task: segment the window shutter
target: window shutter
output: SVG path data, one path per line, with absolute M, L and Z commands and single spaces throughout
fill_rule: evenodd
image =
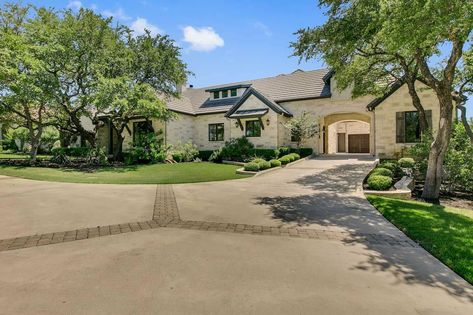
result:
M 404 143 L 405 141 L 405 123 L 404 112 L 396 112 L 396 143 Z
M 432 110 L 426 110 L 425 113 L 426 118 L 429 130 L 430 129 L 432 129 Z

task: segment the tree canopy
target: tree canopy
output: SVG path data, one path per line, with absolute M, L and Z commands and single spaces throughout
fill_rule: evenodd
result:
M 432 143 L 429 166 L 423 195 L 425 199 L 438 200 L 443 161 L 451 135 L 454 105 L 458 100 L 456 96 L 462 94 L 459 87 L 471 85 L 471 77 L 458 75 L 459 70 L 468 62 L 471 50 L 473 21 L 473 2 L 458 0 L 419 0 L 405 1 L 371 0 L 360 1 L 352 0 L 320 0 L 320 6 L 326 9 L 327 21 L 322 25 L 317 27 L 301 29 L 296 33 L 298 40 L 291 44 L 295 55 L 307 59 L 321 57 L 335 72 L 337 86 L 341 89 L 352 87 L 353 96 L 370 95 L 381 95 L 387 92 L 394 82 L 406 83 L 414 105 L 419 112 L 421 129 L 425 131 L 427 125 L 424 110 L 416 91 L 415 82 L 419 79 L 436 93 L 439 103 L 441 116 L 436 135 Z

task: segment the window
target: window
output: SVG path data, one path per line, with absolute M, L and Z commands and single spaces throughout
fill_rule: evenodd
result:
M 223 90 L 222 93 L 222 98 L 224 98 L 228 97 L 228 90 Z
M 237 89 L 231 89 L 230 92 L 231 97 L 236 97 L 237 95 Z
M 261 135 L 261 124 L 259 120 L 253 120 L 251 121 L 246 121 L 246 134 L 245 132 L 246 137 L 260 137 Z
M 404 112 L 396 112 L 396 143 L 413 143 L 421 141 L 421 134 L 419 120 L 418 111 L 408 111 Z M 428 124 L 430 128 L 432 125 L 432 114 L 431 110 L 426 110 L 425 113 Z
M 209 124 L 209 141 L 224 141 L 224 125 L 223 123 L 220 123 L 216 124 Z
M 215 99 L 219 99 L 220 97 L 219 93 L 220 95 L 220 92 L 218 91 L 214 91 L 213 94 L 213 98 Z
M 134 122 L 133 125 L 133 143 L 137 143 L 143 135 L 145 135 L 154 132 L 154 128 L 152 126 L 152 122 L 150 121 L 142 121 L 138 122 Z

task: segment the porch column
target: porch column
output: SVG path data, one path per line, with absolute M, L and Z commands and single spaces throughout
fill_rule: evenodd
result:
M 376 152 L 375 129 L 375 115 L 374 111 L 370 111 L 372 112 L 369 112 L 370 116 L 370 154 L 374 156 L 375 154 L 376 156 Z

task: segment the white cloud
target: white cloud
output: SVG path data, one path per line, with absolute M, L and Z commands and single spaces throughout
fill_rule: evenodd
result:
M 70 1 L 67 6 L 67 8 L 76 9 L 74 10 L 79 10 L 82 6 L 82 5 L 81 1 Z
M 258 30 L 262 32 L 265 36 L 269 37 L 272 36 L 272 33 L 268 26 L 263 23 L 259 21 L 253 23 L 253 27 Z
M 114 11 L 109 10 L 105 10 L 101 13 L 106 17 L 112 17 L 119 20 L 128 20 L 132 19 L 124 13 L 126 12 L 121 8 L 118 8 L 118 9 Z
M 134 32 L 135 35 L 141 35 L 145 34 L 145 29 L 149 30 L 152 36 L 154 36 L 159 33 L 160 33 L 164 32 L 156 26 L 152 24 L 151 24 L 144 18 L 142 18 L 138 17 L 131 25 L 130 27 Z
M 214 31 L 212 27 L 195 28 L 191 26 L 185 26 L 183 30 L 184 41 L 191 44 L 191 49 L 198 51 L 210 51 L 218 47 L 224 47 L 224 40 Z

